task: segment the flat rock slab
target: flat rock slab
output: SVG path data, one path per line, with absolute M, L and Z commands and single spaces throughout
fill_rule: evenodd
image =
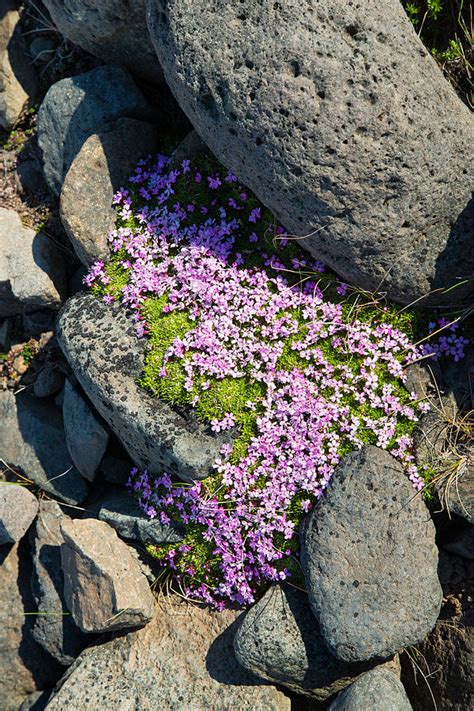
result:
M 66 520 L 61 523 L 61 533 L 64 539 L 61 549 L 61 558 L 64 577 L 64 598 L 75 622 L 83 632 L 104 632 L 142 626 L 146 624 L 152 619 L 154 607 L 154 599 L 146 579 L 126 544 L 119 539 L 114 529 L 104 522 L 89 518 L 81 520 Z
M 442 592 L 437 574 L 438 552 L 435 543 L 435 530 L 428 511 L 421 497 L 412 487 L 400 464 L 386 452 L 375 447 L 370 446 L 347 456 L 336 469 L 325 496 L 306 519 L 302 529 L 302 563 L 312 609 L 319 622 L 322 636 L 331 653 L 340 659 L 351 662 L 384 659 L 407 647 L 423 640 L 434 626 L 441 606 Z
M 108 444 L 109 435 L 102 422 L 76 388 L 71 385 L 70 381 L 66 380 L 64 391 L 63 407 L 62 407 L 66 440 L 67 446 L 73 462 L 84 478 L 90 482 L 94 481 L 97 471 Z
M 98 259 L 105 259 L 109 253 L 107 237 L 115 225 L 116 213 L 112 205 L 113 194 L 121 187 L 127 184 L 140 160 L 156 152 L 158 145 L 158 132 L 155 126 L 147 122 L 124 118 L 102 127 L 86 140 L 67 172 L 61 192 L 60 207 L 61 220 L 79 258 L 86 266 Z
M 344 691 L 340 693 L 336 699 L 329 707 L 329 711 L 360 711 L 373 709 L 379 711 L 412 711 L 412 707 L 401 682 L 393 673 L 385 669 L 377 668 L 363 675 Z
M 23 486 L 8 483 L 0 482 L 0 545 L 8 543 L 16 543 L 21 539 L 28 529 L 37 515 L 38 509 L 38 501 L 34 495 Z
M 66 290 L 65 271 L 62 258 L 50 238 L 44 234 L 23 226 L 19 215 L 14 211 L 0 207 L 0 318 L 21 313 L 45 308 L 58 309 Z
M 137 466 L 153 473 L 167 472 L 187 481 L 207 477 L 227 437 L 215 435 L 191 417 L 183 416 L 161 401 L 148 395 L 137 383 L 143 370 L 146 341 L 136 338 L 134 322 L 121 305 L 109 305 L 89 294 L 78 294 L 70 299 L 60 314 L 57 327 L 57 339 L 75 375 L 98 412 L 110 426 Z
M 191 0 L 147 0 L 149 29 L 166 80 L 197 132 L 217 157 L 253 190 L 291 234 L 306 238 L 300 241 L 312 254 L 330 265 L 341 277 L 365 289 L 387 291 L 392 299 L 405 303 L 473 275 L 472 232 L 474 225 L 472 167 L 474 160 L 474 123 L 469 111 L 456 94 L 416 34 L 399 0 L 351 2 L 328 0 L 302 3 L 298 0 L 247 2 Z M 463 288 L 457 288 L 446 296 L 450 300 L 463 297 Z M 464 294 L 473 288 L 465 283 Z M 440 291 L 431 298 L 443 299 Z
M 45 0 L 44 4 L 48 10 L 55 25 L 63 35 L 90 53 L 109 63 L 115 63 L 127 67 L 133 74 L 137 74 L 150 82 L 163 82 L 163 75 L 147 30 L 145 7 L 145 0 L 102 0 L 93 3 L 74 0 Z
M 150 108 L 127 71 L 116 65 L 104 65 L 80 75 L 63 79 L 50 87 L 38 111 L 38 143 L 43 155 L 43 168 L 46 181 L 49 187 L 55 194 L 59 195 L 66 174 L 73 160 L 88 137 L 94 133 L 104 124 L 124 116 L 146 118 L 150 116 Z
M 30 535 L 33 563 L 33 574 L 31 578 L 32 594 L 39 614 L 33 618 L 32 638 L 47 652 L 62 665 L 69 666 L 86 646 L 92 642 L 91 635 L 84 634 L 74 622 L 64 602 L 64 577 L 61 566 L 61 547 L 64 541 L 61 531 L 61 523 L 68 519 L 55 501 L 42 501 L 35 526 Z
M 81 504 L 88 494 L 87 484 L 74 465 L 66 445 L 62 416 L 57 407 L 51 401 L 39 399 L 22 392 L 15 396 L 11 391 L 2 391 L 0 395 L 0 457 L 8 465 L 22 473 L 48 494 L 70 504 Z
M 111 495 L 101 502 L 98 511 L 98 518 L 113 527 L 120 536 L 146 544 L 160 545 L 170 543 L 177 543 L 182 540 L 184 532 L 179 526 L 166 525 L 147 517 L 137 504 L 132 493 L 125 492 Z
M 289 586 L 278 585 L 271 588 L 245 615 L 235 636 L 234 647 L 237 659 L 244 668 L 262 678 L 287 687 L 294 692 L 322 702 L 345 688 L 374 665 L 367 663 L 348 663 L 338 660 L 329 652 L 319 631 L 319 626 L 309 606 L 308 596 L 303 592 Z M 394 669 L 397 663 L 391 662 Z
M 203 711 L 207 709 L 214 711 L 290 711 L 290 699 L 274 687 L 263 683 L 240 667 L 233 654 L 232 641 L 237 613 L 232 611 L 216 612 L 176 600 L 176 595 L 164 598 L 157 608 L 153 621 L 143 629 L 85 650 L 68 671 L 63 682 L 47 706 L 48 711 L 62 711 L 67 708 L 101 709 L 105 698 L 108 708 L 147 711 Z

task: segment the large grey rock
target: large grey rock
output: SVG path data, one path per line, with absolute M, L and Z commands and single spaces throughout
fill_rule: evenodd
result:
M 8 543 L 16 543 L 22 538 L 32 523 L 38 512 L 38 502 L 34 495 L 23 486 L 14 484 L 0 482 L 0 545 Z
M 82 0 L 45 0 L 44 4 L 47 8 L 55 25 L 63 35 L 89 52 L 107 62 L 125 66 L 131 71 L 152 82 L 161 82 L 163 78 L 161 69 L 148 33 L 145 14 L 145 0 L 102 0 L 98 2 L 86 2 Z
M 192 418 L 183 416 L 158 399 L 151 397 L 136 383 L 144 368 L 145 341 L 136 339 L 133 321 L 121 305 L 107 305 L 90 294 L 78 294 L 69 300 L 59 316 L 57 327 L 57 338 L 80 384 L 99 413 L 108 423 L 137 466 L 155 473 L 166 471 L 186 481 L 207 476 L 226 438 L 209 434 L 204 426 Z
M 37 80 L 35 71 L 29 60 L 24 39 L 20 25 L 20 16 L 16 9 L 19 4 L 13 0 L 1 0 L 0 5 L 0 126 L 7 130 L 11 129 L 19 118 L 29 99 L 34 99 L 37 87 Z
M 386 669 L 376 668 L 362 676 L 339 695 L 329 707 L 329 711 L 362 711 L 366 710 L 389 711 L 411 711 L 412 707 L 401 682 L 393 673 Z
M 37 399 L 23 391 L 15 396 L 11 391 L 2 391 L 0 395 L 0 458 L 13 468 L 19 470 L 43 490 L 67 503 L 77 505 L 87 497 L 87 484 L 74 466 L 66 446 L 62 416 L 54 404 L 49 401 Z
M 49 88 L 38 113 L 38 143 L 42 151 L 44 174 L 49 187 L 54 193 L 59 195 L 64 178 L 73 160 L 88 137 L 94 133 L 104 124 L 125 116 L 145 119 L 150 116 L 149 106 L 126 70 L 114 65 L 105 65 L 79 75 L 61 80 Z
M 60 208 L 61 220 L 79 258 L 84 264 L 89 265 L 98 259 L 105 259 L 109 254 L 107 238 L 109 232 L 114 226 L 117 215 L 111 204 L 114 192 L 127 183 L 129 178 L 133 173 L 139 160 L 156 151 L 158 146 L 157 129 L 151 124 L 133 119 L 124 118 L 104 126 L 86 140 L 67 172 L 61 192 Z
M 246 614 L 235 636 L 234 645 L 237 660 L 244 668 L 262 678 L 287 687 L 296 693 L 310 697 L 318 701 L 323 701 L 345 688 L 374 665 L 365 663 L 351 664 L 339 660 L 330 654 L 320 634 L 318 624 L 310 609 L 307 594 L 289 586 L 273 586 Z
M 33 575 L 31 579 L 32 592 L 38 613 L 34 618 L 32 637 L 39 645 L 62 665 L 69 666 L 81 652 L 91 641 L 90 635 L 85 635 L 76 625 L 64 602 L 64 577 L 61 566 L 61 546 L 64 542 L 61 530 L 61 524 L 67 518 L 55 501 L 42 501 L 36 525 L 30 536 L 31 540 L 33 563 Z
M 102 423 L 76 388 L 74 388 L 70 381 L 66 380 L 64 391 L 63 408 L 64 426 L 67 446 L 73 462 L 84 478 L 92 482 L 95 478 L 99 466 L 108 444 L 109 436 Z
M 246 183 L 292 234 L 305 237 L 300 243 L 345 279 L 365 289 L 387 291 L 392 299 L 405 303 L 473 274 L 472 232 L 473 228 L 472 169 L 474 154 L 474 123 L 467 107 L 461 102 L 415 33 L 399 0 L 342 3 L 338 0 L 273 2 L 231 3 L 221 0 L 147 0 L 149 29 L 168 84 L 199 134 L 219 159 Z M 472 288 L 472 283 L 449 293 L 450 302 Z M 443 300 L 439 292 L 431 300 Z
M 29 592 L 31 569 L 28 553 L 22 542 L 11 547 L 3 547 L 0 552 L 0 708 L 4 711 L 18 711 L 20 705 L 26 696 L 44 688 L 53 686 L 62 672 L 61 668 L 54 662 L 32 638 L 31 632 L 34 616 L 24 614 L 34 612 L 34 602 Z
M 177 526 L 161 524 L 158 520 L 153 520 L 147 517 L 140 508 L 130 492 L 125 492 L 112 495 L 101 502 L 98 511 L 98 518 L 113 527 L 122 537 L 138 541 L 144 544 L 151 544 L 160 545 L 168 543 L 176 543 L 183 539 L 183 531 Z
M 127 546 L 117 535 L 113 528 L 104 522 L 90 518 L 81 520 L 67 519 L 61 522 L 61 533 L 64 539 L 61 549 L 61 562 L 64 575 L 64 598 L 75 622 L 83 632 L 103 632 L 143 626 L 153 618 L 154 599 L 145 576 L 141 572 L 138 564 Z
M 84 651 L 70 669 L 47 707 L 48 711 L 62 711 L 67 708 L 102 709 L 105 698 L 108 708 L 115 709 L 175 711 L 187 709 L 191 711 L 290 711 L 290 699 L 274 687 L 264 684 L 237 665 L 232 648 L 236 611 L 217 612 L 180 601 L 173 596 L 165 598 L 157 608 L 153 621 L 143 629 L 112 640 Z
M 358 661 L 383 659 L 424 639 L 434 626 L 441 606 L 442 592 L 437 574 L 438 553 L 435 543 L 435 530 L 428 511 L 420 495 L 416 494 L 400 464 L 385 451 L 369 446 L 360 451 L 349 454 L 337 467 L 325 496 L 309 515 L 302 531 L 302 564 L 308 588 L 311 607 L 319 622 L 321 633 L 330 651 L 341 660 Z
M 0 207 L 0 317 L 46 308 L 59 308 L 66 286 L 64 265 L 60 255 L 49 237 L 42 232 L 37 233 L 33 230 L 22 225 L 20 217 L 15 211 Z

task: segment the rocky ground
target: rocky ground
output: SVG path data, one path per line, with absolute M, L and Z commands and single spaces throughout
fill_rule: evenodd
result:
M 125 487 L 132 466 L 173 472 L 185 480 L 204 477 L 223 442 L 196 421 L 148 395 L 137 383 L 145 354 L 126 312 L 84 293 L 83 278 L 90 263 L 107 255 L 106 233 L 113 225 L 112 197 L 142 155 L 176 145 L 192 128 L 165 86 L 154 47 L 169 78 L 170 41 L 182 18 L 170 2 L 168 34 L 157 48 L 166 19 L 149 0 L 151 36 L 146 29 L 144 2 L 136 2 L 136 21 L 130 22 L 128 3 L 116 2 L 70 14 L 55 0 L 22 3 L 0 2 L 0 355 L 0 708 L 8 711 L 118 708 L 307 711 L 348 709 L 464 711 L 474 705 L 474 463 L 471 414 L 474 407 L 474 365 L 472 348 L 463 360 L 440 371 L 416 367 L 410 374 L 412 388 L 430 396 L 435 406 L 418 427 L 418 458 L 443 474 L 435 484 L 436 501 L 428 508 L 390 455 L 372 446 L 347 456 L 335 473 L 329 494 L 307 518 L 301 534 L 305 590 L 286 584 L 274 585 L 250 610 L 218 612 L 189 602 L 169 587 L 145 546 L 182 541 L 182 528 L 147 519 Z M 308 227 L 307 153 L 275 163 L 288 194 L 275 196 L 260 175 L 260 164 L 285 146 L 285 134 L 271 136 L 265 121 L 254 131 L 259 102 L 271 105 L 278 93 L 254 95 L 241 78 L 226 89 L 229 103 L 201 77 L 217 79 L 197 50 L 191 64 L 184 39 L 173 51 L 186 69 L 169 82 L 219 158 L 243 161 L 247 181 L 284 212 L 301 191 L 298 208 Z M 202 4 L 197 28 L 213 51 L 227 57 L 225 33 L 206 34 L 206 7 Z M 285 90 L 285 103 L 309 87 L 300 56 Z M 439 257 L 434 240 L 428 270 L 419 281 L 421 265 L 407 261 L 412 280 L 405 293 L 411 298 Z M 243 134 L 247 121 L 261 142 L 250 149 L 239 136 L 232 138 L 232 121 Z M 319 78 L 318 101 L 332 100 L 324 71 Z M 360 26 L 347 25 L 347 43 L 362 42 Z M 356 281 L 364 267 L 363 248 L 352 256 Z M 390 8 L 399 42 L 404 26 L 397 7 Z M 328 259 L 347 271 L 345 247 L 340 262 L 326 245 Z M 245 73 L 253 78 L 259 57 L 245 60 Z M 195 82 L 201 87 L 201 103 L 186 95 Z M 401 59 L 407 62 L 417 41 L 411 36 Z M 457 100 L 453 92 L 443 110 L 451 118 Z M 461 121 L 452 132 L 453 145 L 463 141 Z M 327 166 L 318 160 L 311 169 L 320 179 Z M 352 159 L 344 155 L 335 168 L 342 173 Z M 443 166 L 444 182 L 458 167 Z M 258 154 L 264 141 L 273 142 L 270 152 Z M 403 271 L 401 267 L 389 285 L 393 291 Z M 232 72 L 225 60 L 218 71 L 229 76 Z M 353 221 L 358 246 L 362 222 Z M 340 234 L 339 213 L 331 236 Z M 193 76 L 184 86 L 179 85 L 187 71 Z M 457 246 L 468 238 L 459 232 Z M 18 67 L 27 68 L 21 82 Z M 386 86 L 377 99 L 384 103 Z

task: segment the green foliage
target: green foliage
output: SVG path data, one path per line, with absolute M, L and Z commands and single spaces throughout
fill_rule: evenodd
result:
M 473 10 L 471 2 L 464 0 L 401 0 L 407 14 L 415 29 L 424 43 L 438 62 L 464 101 L 472 108 L 473 100 L 472 74 L 474 62 Z

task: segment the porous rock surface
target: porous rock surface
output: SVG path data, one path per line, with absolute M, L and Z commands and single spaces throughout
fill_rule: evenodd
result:
M 0 125 L 5 129 L 10 130 L 19 118 L 29 99 L 33 99 L 37 88 L 37 80 L 35 71 L 28 56 L 22 30 L 19 24 L 20 18 L 17 8 L 18 3 L 13 0 L 3 0 L 0 4 Z
M 115 191 L 126 184 L 133 173 L 139 160 L 157 151 L 157 130 L 151 123 L 124 118 L 100 128 L 98 132 L 88 138 L 75 158 L 65 178 L 61 193 L 60 208 L 61 220 L 79 258 L 84 264 L 89 265 L 96 260 L 106 258 L 109 252 L 107 238 L 108 233 L 115 225 L 116 213 L 112 206 L 112 199 Z
M 49 237 L 42 232 L 35 233 L 31 228 L 23 226 L 19 215 L 14 211 L 0 207 L 0 318 L 37 309 L 50 308 L 59 308 L 66 286 L 64 266 L 60 255 Z
M 67 446 L 72 459 L 76 467 L 85 479 L 91 482 L 94 481 L 97 471 L 108 444 L 109 435 L 99 418 L 91 408 L 84 398 L 72 384 L 67 379 L 64 387 L 63 412 L 64 426 Z
M 247 184 L 293 235 L 306 236 L 300 243 L 344 278 L 367 290 L 384 290 L 395 300 L 404 304 L 474 273 L 472 238 L 474 224 L 471 167 L 474 157 L 474 120 L 415 33 L 399 0 L 342 3 L 338 0 L 230 3 L 225 0 L 147 0 L 149 29 L 168 84 L 198 133 L 220 160 Z M 448 293 L 451 302 L 472 288 L 472 284 Z M 439 292 L 431 300 L 443 300 Z
M 42 500 L 40 504 L 39 514 L 35 526 L 30 535 L 33 564 L 33 574 L 31 578 L 32 594 L 36 604 L 35 608 L 39 614 L 33 618 L 32 638 L 47 652 L 62 665 L 69 666 L 86 646 L 92 641 L 90 635 L 85 635 L 76 625 L 64 602 L 64 577 L 61 566 L 61 546 L 64 542 L 61 530 L 61 524 L 67 517 L 55 501 Z
M 363 675 L 345 690 L 341 692 L 329 707 L 329 711 L 359 711 L 373 709 L 379 711 L 411 711 L 412 707 L 401 682 L 392 672 L 386 669 L 376 668 Z
M 50 87 L 40 107 L 38 114 L 38 143 L 42 153 L 44 175 L 49 188 L 59 196 L 64 178 L 80 148 L 88 137 L 96 132 L 104 124 L 122 117 L 146 118 L 150 116 L 149 106 L 127 71 L 116 65 L 104 65 L 85 73 L 61 80 Z
M 73 464 L 66 444 L 61 413 L 53 403 L 48 400 L 37 399 L 26 392 L 21 392 L 16 395 L 8 390 L 0 393 L 0 458 L 14 469 L 18 470 L 43 490 L 64 502 L 75 505 L 84 501 L 88 492 L 87 484 Z
M 214 435 L 193 418 L 177 412 L 157 398 L 151 397 L 136 383 L 143 371 L 145 343 L 137 339 L 133 322 L 121 305 L 107 305 L 90 294 L 78 294 L 68 301 L 58 318 L 57 337 L 61 347 L 83 389 L 99 413 L 110 426 L 136 465 L 153 473 L 165 471 L 184 480 L 201 479 L 208 475 L 226 437 Z
M 64 575 L 64 596 L 66 604 L 77 626 L 84 632 L 104 632 L 142 626 L 146 624 L 153 618 L 154 600 L 146 578 L 142 574 L 136 560 L 125 543 L 119 539 L 114 529 L 104 522 L 89 518 L 81 520 L 67 519 L 61 522 L 61 531 L 64 541 L 61 547 L 61 562 Z
M 0 482 L 0 545 L 8 543 L 16 543 L 22 538 L 32 523 L 38 512 L 38 502 L 35 496 L 23 486 L 7 483 Z
M 98 510 L 98 518 L 113 527 L 119 535 L 125 538 L 138 541 L 144 544 L 151 544 L 160 545 L 170 543 L 177 543 L 183 539 L 183 530 L 179 527 L 172 524 L 163 524 L 158 520 L 148 518 L 138 505 L 131 493 L 127 492 L 115 492 L 101 501 Z
M 245 615 L 234 638 L 234 648 L 237 659 L 244 668 L 262 678 L 287 687 L 296 693 L 323 701 L 342 690 L 373 665 L 365 663 L 350 664 L 336 659 L 328 650 L 319 632 L 318 624 L 310 609 L 307 594 L 289 586 L 275 585 Z
M 107 62 L 125 66 L 131 71 L 152 82 L 161 82 L 164 78 L 147 29 L 145 11 L 145 0 L 100 0 L 100 2 L 86 2 L 82 0 L 44 0 L 44 4 L 48 10 L 55 25 L 64 36 L 87 51 Z
M 47 706 L 48 711 L 62 711 L 66 708 L 102 708 L 105 698 L 108 708 L 173 711 L 180 709 L 231 711 L 290 711 L 290 699 L 274 687 L 263 683 L 240 667 L 233 654 L 232 641 L 237 613 L 229 610 L 219 612 L 177 601 L 174 596 L 165 598 L 157 606 L 153 621 L 143 629 L 85 650 L 69 670 Z
M 421 496 L 416 494 L 400 464 L 388 452 L 369 445 L 360 451 L 349 454 L 337 467 L 325 495 L 303 523 L 301 557 L 312 610 L 319 622 L 321 634 L 331 653 L 345 661 L 381 660 L 424 639 L 434 626 L 441 606 L 442 592 L 437 573 L 438 553 L 435 543 L 435 530 L 428 511 Z

